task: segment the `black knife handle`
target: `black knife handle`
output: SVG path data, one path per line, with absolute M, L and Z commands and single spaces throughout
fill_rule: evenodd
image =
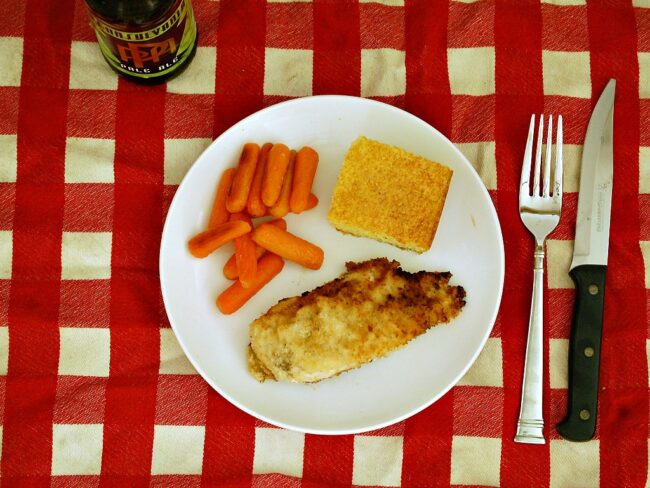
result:
M 599 382 L 599 370 L 603 319 L 606 266 L 598 265 L 580 265 L 569 272 L 576 285 L 576 296 L 569 348 L 569 381 L 568 385 L 569 405 L 567 417 L 557 425 L 557 430 L 564 438 L 574 441 L 586 441 L 593 438 L 596 426 L 596 420 Z

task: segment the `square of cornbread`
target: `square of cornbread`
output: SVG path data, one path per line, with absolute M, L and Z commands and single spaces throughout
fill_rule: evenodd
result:
M 370 238 L 420 253 L 427 251 L 431 246 L 442 212 L 453 172 L 450 168 L 410 153 L 400 148 L 369 139 L 362 136 L 353 143 L 347 153 L 339 174 L 328 216 L 330 223 L 340 231 L 357 236 Z

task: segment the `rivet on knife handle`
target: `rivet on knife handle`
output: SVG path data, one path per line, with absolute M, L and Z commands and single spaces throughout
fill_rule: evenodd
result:
M 576 285 L 576 297 L 569 350 L 569 406 L 567 418 L 556 426 L 558 431 L 565 438 L 575 441 L 586 441 L 593 438 L 596 426 L 598 395 L 600 353 L 602 332 L 606 267 L 601 265 L 582 265 L 571 270 L 571 275 Z

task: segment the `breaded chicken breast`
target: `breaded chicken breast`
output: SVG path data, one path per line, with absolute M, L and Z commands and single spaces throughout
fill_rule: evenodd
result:
M 459 314 L 464 304 L 465 291 L 462 287 L 449 285 L 451 273 L 425 272 L 409 273 L 402 270 L 399 263 L 385 258 L 378 258 L 359 263 L 346 263 L 347 271 L 340 277 L 300 296 L 284 299 L 250 325 L 250 342 L 248 358 L 250 372 L 260 381 L 270 379 L 306 383 L 316 382 L 336 375 L 388 354 L 435 325 L 448 322 Z

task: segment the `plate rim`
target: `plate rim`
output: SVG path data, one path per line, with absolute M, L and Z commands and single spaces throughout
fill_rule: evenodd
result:
M 494 203 L 486 187 L 475 168 L 455 144 L 433 126 L 419 117 L 401 108 L 374 99 L 354 96 L 329 94 L 295 98 L 277 103 L 256 111 L 241 119 L 217 136 L 196 158 L 178 185 L 167 211 L 160 239 L 159 256 L 159 279 L 164 310 L 174 335 L 187 359 L 204 381 L 226 400 L 241 410 L 254 417 L 274 426 L 302 433 L 321 435 L 351 435 L 369 432 L 393 425 L 413 416 L 430 406 L 455 387 L 475 362 L 487 343 L 495 324 L 501 305 L 505 276 L 505 252 L 502 228 Z M 168 294 L 163 279 L 163 271 L 164 257 L 163 248 L 169 228 L 169 217 L 178 202 L 177 197 L 182 186 L 191 176 L 197 167 L 196 163 L 222 138 L 258 117 L 289 105 L 304 103 L 314 99 L 325 99 L 379 106 L 411 119 L 415 123 L 423 125 L 448 143 L 452 149 L 469 167 L 473 178 L 478 181 L 481 191 L 488 202 L 489 213 L 496 225 L 496 233 L 499 258 L 498 280 L 499 284 L 495 307 L 479 346 L 460 373 L 444 388 L 429 400 L 397 417 L 361 428 L 335 429 L 311 429 L 272 419 L 248 407 L 232 397 L 213 381 L 188 351 L 187 347 L 180 335 L 168 309 Z

